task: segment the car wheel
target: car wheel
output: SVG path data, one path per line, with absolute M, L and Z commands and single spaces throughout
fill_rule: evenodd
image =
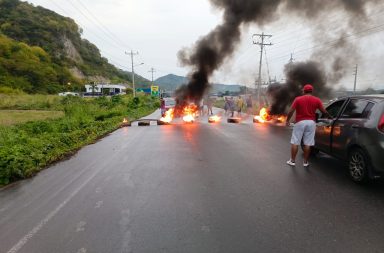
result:
M 368 180 L 369 160 L 366 154 L 360 149 L 353 149 L 350 153 L 348 159 L 348 167 L 349 175 L 353 181 L 360 183 L 365 182 Z

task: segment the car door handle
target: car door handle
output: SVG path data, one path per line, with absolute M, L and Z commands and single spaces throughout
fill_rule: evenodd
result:
M 351 126 L 353 129 L 360 129 L 361 127 L 361 126 L 354 124 Z

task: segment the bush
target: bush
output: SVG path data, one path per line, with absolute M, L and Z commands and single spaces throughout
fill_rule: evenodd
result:
M 15 95 L 21 95 L 25 94 L 22 90 L 18 89 L 14 89 L 9 87 L 0 87 L 0 94 Z
M 66 97 L 60 100 L 55 100 L 55 103 L 49 103 L 52 107 L 57 108 L 61 107 L 65 113 L 65 117 L 57 119 L 24 123 L 16 126 L 4 127 L 0 127 L 0 185 L 4 185 L 14 181 L 32 176 L 45 167 L 55 161 L 61 159 L 79 148 L 92 142 L 110 132 L 115 130 L 119 127 L 123 117 L 127 117 L 131 120 L 147 115 L 157 109 L 156 99 L 148 97 L 140 97 L 138 106 L 134 109 L 128 106 L 134 99 L 130 96 L 125 96 L 117 100 L 107 98 L 87 99 L 75 97 Z M 37 104 L 31 103 L 31 97 L 27 97 L 29 106 L 35 108 Z M 38 98 L 36 102 L 47 101 L 51 100 Z
M 123 102 L 122 96 L 118 95 L 114 95 L 116 96 L 112 96 L 111 100 L 114 105 L 120 104 L 124 103 Z

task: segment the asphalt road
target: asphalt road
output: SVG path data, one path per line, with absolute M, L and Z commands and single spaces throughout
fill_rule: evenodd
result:
M 380 181 L 366 186 L 359 186 L 348 179 L 341 163 L 324 155 L 312 160 L 309 169 L 302 168 L 300 156 L 295 169 L 284 164 L 289 156 L 289 143 L 290 129 L 282 126 L 255 124 L 246 121 L 240 124 L 208 124 L 205 119 L 200 122 L 165 126 L 133 127 L 120 129 L 96 143 L 80 150 L 76 155 L 45 170 L 32 179 L 19 182 L 0 190 L 0 253 L 21 253 L 160 252 L 374 252 L 384 252 L 384 183 Z

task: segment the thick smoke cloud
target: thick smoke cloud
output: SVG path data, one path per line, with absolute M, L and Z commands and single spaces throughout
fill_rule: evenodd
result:
M 270 85 L 268 89 L 268 94 L 272 100 L 272 104 L 270 108 L 270 113 L 274 115 L 281 115 L 285 113 L 287 108 L 292 101 L 292 99 L 302 93 L 302 89 L 304 85 L 309 83 L 313 85 L 316 94 L 322 97 L 328 97 L 330 89 L 325 86 L 326 82 L 326 78 L 325 73 L 321 65 L 316 62 L 312 61 L 307 61 L 309 62 L 294 63 L 286 65 L 285 70 L 285 74 L 287 78 L 286 85 L 278 84 Z
M 354 46 L 342 40 L 344 34 L 350 29 L 357 29 L 368 19 L 365 14 L 367 5 L 376 4 L 380 0 L 210 0 L 213 6 L 223 11 L 223 22 L 207 35 L 201 39 L 190 49 L 184 49 L 179 52 L 179 60 L 185 66 L 191 67 L 192 71 L 189 75 L 189 83 L 177 92 L 178 101 L 199 101 L 210 87 L 209 80 L 214 71 L 218 69 L 234 52 L 240 40 L 242 26 L 253 23 L 259 25 L 267 24 L 279 18 L 284 18 L 294 15 L 310 21 L 321 20 L 321 15 L 330 11 L 339 11 L 347 14 L 348 28 L 340 34 L 339 39 L 336 43 L 337 52 L 328 56 L 329 67 L 325 68 L 319 63 L 323 60 L 324 54 L 321 49 L 316 51 L 309 62 L 296 65 L 286 71 L 288 82 L 285 92 L 295 96 L 305 82 L 314 82 L 318 91 L 324 90 L 328 78 L 324 71 L 333 73 L 329 80 L 336 81 L 345 74 L 346 58 L 350 57 L 358 50 L 349 51 Z M 326 40 L 326 26 L 315 26 L 314 31 L 314 36 Z M 281 99 L 276 98 L 275 102 L 280 103 Z M 276 90 L 272 93 L 280 96 Z M 313 76 L 307 71 L 314 71 Z M 361 22 L 356 22 L 356 17 Z

